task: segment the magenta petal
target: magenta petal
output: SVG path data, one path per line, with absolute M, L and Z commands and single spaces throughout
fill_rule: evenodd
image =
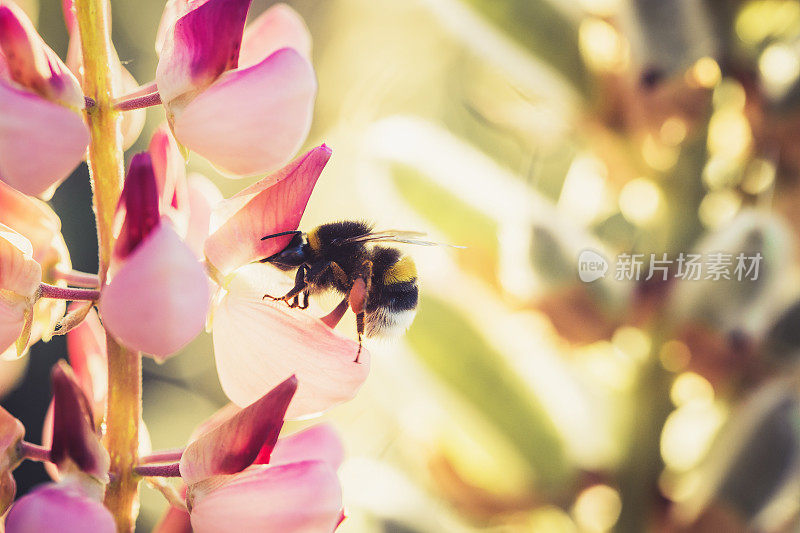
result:
M 18 84 L 49 100 L 77 109 L 84 108 L 84 99 L 78 81 L 53 51 L 45 44 L 24 12 L 12 2 L 0 3 L 0 55 L 4 57 L 10 77 Z
M 210 0 L 180 17 L 165 36 L 156 73 L 156 80 L 162 100 L 167 106 L 175 99 L 181 96 L 191 98 L 195 93 L 204 89 L 224 72 L 237 66 L 243 31 L 251 0 Z
M 23 193 L 33 196 L 41 195 L 65 179 L 84 157 L 89 140 L 89 132 L 80 115 L 65 107 L 47 101 L 33 94 L 15 89 L 0 80 L 0 179 Z
M 254 466 L 235 476 L 225 484 L 206 493 L 198 494 L 194 500 L 191 515 L 191 522 L 195 533 L 217 533 L 221 531 L 303 533 L 332 532 L 339 521 L 342 499 L 341 488 L 334 470 L 322 461 L 307 461 L 279 466 Z
M 273 448 L 283 425 L 285 412 L 297 388 L 297 380 L 293 375 L 255 402 L 246 407 L 215 428 L 203 434 L 189 445 L 183 453 L 180 463 L 181 477 L 186 484 L 190 485 L 216 475 L 238 473 L 250 466 L 263 449 L 266 453 Z
M 6 516 L 5 529 L 6 533 L 46 533 L 50 532 L 67 533 L 114 533 L 116 529 L 114 518 L 99 500 L 88 496 L 77 483 L 48 483 L 37 488 L 17 501 Z
M 99 303 L 100 314 L 107 329 L 127 346 L 150 354 L 161 360 L 183 348 L 203 329 L 209 305 L 209 284 L 204 270 L 194 254 L 178 236 L 165 220 L 159 225 L 122 264 L 103 291 Z
M 310 127 L 317 86 L 313 69 L 308 61 L 294 50 L 283 48 L 254 66 L 225 73 L 214 83 L 190 102 L 180 113 L 175 112 L 174 129 L 177 140 L 225 172 L 241 177 L 271 171 L 286 163 L 298 150 L 307 136 Z
M 287 236 L 261 240 L 264 236 L 285 231 L 295 230 L 298 226 L 312 191 L 323 169 L 331 156 L 331 150 L 323 144 L 300 157 L 279 171 L 265 178 L 219 205 L 212 217 L 222 225 L 206 240 L 205 253 L 208 261 L 222 273 L 226 274 L 245 264 L 271 255 L 283 249 L 292 237 Z
M 146 153 L 137 153 L 131 161 L 120 198 L 115 216 L 115 233 L 117 237 L 114 249 L 114 257 L 118 260 L 124 259 L 135 250 L 138 245 L 158 226 L 160 217 L 159 204 L 159 195 L 156 177 L 150 154 Z
M 89 399 L 92 405 L 93 412 L 102 414 L 105 408 L 105 403 L 108 393 L 108 369 L 105 334 L 96 312 L 92 309 L 82 323 L 67 334 L 67 349 L 71 366 L 82 389 Z
M 261 300 L 264 294 L 276 289 L 274 282 L 268 277 L 275 272 L 269 267 L 257 264 L 237 270 L 230 282 L 227 293 L 215 310 L 213 320 L 213 339 L 217 369 L 223 390 L 232 401 L 241 406 L 250 404 L 292 374 L 297 376 L 299 384 L 298 390 L 288 409 L 287 418 L 293 418 L 321 412 L 339 403 L 352 399 L 369 374 L 370 357 L 366 349 L 361 352 L 360 364 L 354 362 L 358 349 L 358 343 L 339 334 L 305 311 L 288 308 L 284 303 Z
M 186 175 L 185 162 L 174 139 L 166 126 L 161 126 L 152 135 L 148 150 L 152 160 L 153 170 L 155 175 L 162 213 L 168 208 L 187 203 L 185 199 L 176 200 L 176 195 L 184 195 Z
M 245 28 L 239 59 L 239 68 L 245 68 L 256 64 L 277 50 L 284 48 L 293 48 L 304 57 L 310 60 L 312 40 L 310 33 L 302 18 L 294 9 L 283 3 L 279 3 L 272 6 L 263 13 Z
M 265 464 L 278 465 L 310 460 L 317 460 L 325 462 L 334 469 L 338 469 L 344 458 L 344 450 L 340 438 L 331 424 L 319 424 L 278 440 L 272 451 L 271 456 L 260 453 L 255 462 L 257 464 Z
M 71 472 L 73 463 L 79 470 L 107 483 L 110 458 L 95 432 L 95 425 L 91 405 L 78 384 L 71 369 L 63 360 L 53 367 L 51 374 L 54 402 L 51 459 L 58 467 L 60 472 Z

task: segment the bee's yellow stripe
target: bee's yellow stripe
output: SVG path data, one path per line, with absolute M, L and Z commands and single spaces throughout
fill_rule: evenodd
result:
M 384 271 L 383 282 L 386 285 L 394 284 L 416 280 L 417 272 L 415 264 L 411 258 L 407 256 L 405 256 Z
M 321 245 L 318 233 L 318 228 L 316 228 L 307 234 L 307 240 L 309 245 L 314 252 L 320 252 Z

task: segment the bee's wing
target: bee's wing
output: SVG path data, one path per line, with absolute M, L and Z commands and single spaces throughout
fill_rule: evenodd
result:
M 465 248 L 462 246 L 457 246 L 419 239 L 427 234 L 423 232 L 398 230 L 385 230 L 387 231 L 373 232 L 357 236 L 341 239 L 338 243 L 343 244 L 374 242 L 393 242 L 426 246 L 448 246 L 458 248 Z

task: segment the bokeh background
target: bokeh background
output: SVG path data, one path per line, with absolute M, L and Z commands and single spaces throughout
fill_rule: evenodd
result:
M 341 432 L 349 456 L 341 471 L 348 514 L 342 533 L 740 531 L 789 532 L 800 528 L 800 289 L 796 251 L 800 232 L 800 2 L 785 0 L 298 0 L 289 3 L 304 16 L 313 36 L 319 95 L 309 146 L 326 141 L 335 153 L 312 198 L 302 227 L 336 219 L 368 218 L 380 227 L 425 230 L 436 240 L 468 248 L 410 248 L 420 270 L 422 294 L 417 320 L 402 341 L 368 345 L 374 356 L 371 375 L 357 398 L 325 415 Z M 226 401 L 216 378 L 210 337 L 203 335 L 166 365 L 145 361 L 144 417 L 156 448 L 182 446 L 193 428 Z M 613 271 L 590 285 L 577 280 L 577 255 L 587 246 L 612 258 L 621 252 L 677 256 L 682 252 L 763 254 L 757 281 L 614 281 Z M 53 362 L 66 355 L 64 339 L 57 337 L 18 362 L 0 364 L 3 406 L 23 420 L 36 443 L 49 398 L 48 372 Z M 152 80 L 157 60 L 153 44 L 163 4 L 160 0 L 112 0 L 114 41 L 121 59 L 140 82 Z M 76 269 L 97 269 L 87 170 L 82 164 L 53 197 Z M 58 0 L 22 1 L 48 43 L 64 57 L 67 40 Z M 144 487 L 138 529 L 150 532 L 166 505 L 160 495 Z M 194 154 L 189 168 L 211 177 L 228 196 L 247 183 L 224 179 Z M 47 479 L 40 465 L 26 462 L 16 473 L 21 492 Z M 153 108 L 135 150 L 143 150 L 164 112 Z M 255 0 L 251 17 L 272 3 Z

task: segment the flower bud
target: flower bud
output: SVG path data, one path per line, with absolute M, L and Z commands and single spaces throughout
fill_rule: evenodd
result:
M 5 352 L 12 346 L 16 346 L 16 355 L 21 356 L 27 346 L 30 337 L 33 318 L 33 308 L 41 278 L 41 267 L 32 257 L 33 250 L 30 241 L 7 226 L 0 224 L 0 354 Z
M 116 529 L 113 517 L 96 495 L 90 494 L 79 482 L 69 481 L 42 485 L 16 502 L 12 507 L 6 519 L 6 533 L 28 533 L 32 532 L 43 533 L 84 533 L 90 531 L 94 533 L 114 533 Z

